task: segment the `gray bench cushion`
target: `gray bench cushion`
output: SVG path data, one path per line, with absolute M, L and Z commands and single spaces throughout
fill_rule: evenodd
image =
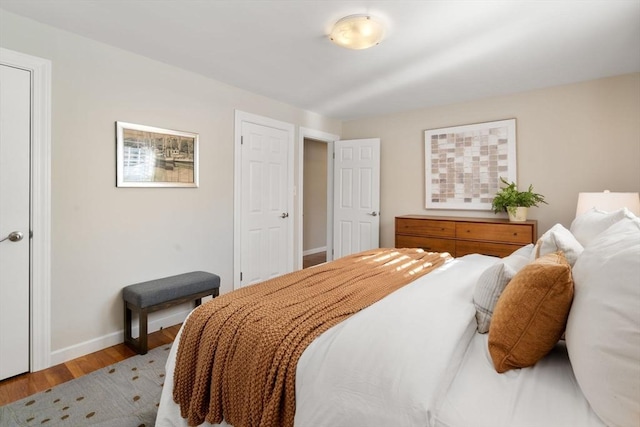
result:
M 190 295 L 210 290 L 212 291 L 220 286 L 220 277 L 214 274 L 202 271 L 197 271 L 135 284 L 123 288 L 123 300 L 130 303 L 138 307 L 143 308 L 152 306 Z

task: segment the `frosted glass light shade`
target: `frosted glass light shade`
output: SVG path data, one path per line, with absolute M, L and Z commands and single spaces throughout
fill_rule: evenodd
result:
M 340 46 L 351 49 L 365 49 L 376 45 L 383 39 L 385 32 L 385 28 L 381 21 L 369 15 L 352 15 L 341 19 L 335 24 L 331 32 L 330 37 L 331 41 Z
M 606 189 L 604 192 L 594 193 L 581 192 L 579 194 L 576 212 L 576 217 L 594 207 L 599 210 L 607 212 L 615 211 L 625 207 L 637 216 L 640 216 L 640 198 L 639 193 L 628 193 L 610 192 Z

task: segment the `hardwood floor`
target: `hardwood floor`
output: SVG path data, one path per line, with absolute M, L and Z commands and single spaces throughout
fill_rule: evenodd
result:
M 0 406 L 16 401 L 54 386 L 76 378 L 136 355 L 137 353 L 122 343 L 66 362 L 41 371 L 19 375 L 0 382 Z M 175 325 L 150 334 L 148 338 L 148 345 L 150 350 L 159 346 L 173 342 L 181 325 Z
M 60 384 L 87 374 L 106 366 L 113 364 L 137 354 L 123 343 L 66 362 L 41 371 L 19 375 L 0 382 L 0 406 L 13 402 Z M 181 325 L 176 325 L 150 334 L 148 338 L 149 349 L 173 342 Z M 303 257 L 303 269 L 311 266 L 326 262 L 326 253 L 322 252 Z
M 310 254 L 312 255 L 303 256 L 303 268 L 307 268 L 316 265 L 326 262 L 326 252 L 318 252 L 320 253 Z

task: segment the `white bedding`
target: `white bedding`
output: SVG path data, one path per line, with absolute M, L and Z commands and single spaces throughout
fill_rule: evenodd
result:
M 477 334 L 473 293 L 479 275 L 499 259 L 481 255 L 469 255 L 451 261 L 440 268 L 402 288 L 322 334 L 305 351 L 299 361 L 296 373 L 296 407 L 295 426 L 300 427 L 314 427 L 437 426 L 441 427 L 496 426 L 548 426 L 552 425 L 591 426 L 602 425 L 586 403 L 567 364 L 545 361 L 532 369 L 509 372 L 501 375 L 492 370 L 486 349 L 486 338 Z M 156 426 L 187 426 L 172 398 L 176 344 L 172 348 L 167 365 L 166 378 L 157 419 Z M 557 391 L 547 395 L 557 399 L 557 409 L 550 413 L 544 412 L 549 399 L 536 395 L 545 394 L 548 380 L 557 383 Z M 520 420 L 514 410 L 526 412 L 527 424 L 508 423 Z M 564 424 L 555 424 L 548 422 L 554 414 L 563 416 Z M 505 398 L 502 402 L 493 401 L 490 392 Z M 477 417 L 487 417 L 479 422 Z
M 476 328 L 475 309 L 472 302 L 473 288 L 478 277 L 484 269 L 496 262 L 496 258 L 477 255 L 470 255 L 452 261 L 409 284 L 329 330 L 316 339 L 305 351 L 299 361 L 296 373 L 296 426 L 305 427 L 338 426 L 365 427 L 380 425 L 429 425 L 428 417 L 434 401 L 438 384 L 451 359 L 461 346 L 463 351 Z M 166 380 L 163 391 L 156 426 L 187 426 L 186 421 L 180 417 L 179 408 L 172 400 L 173 366 L 178 345 L 174 345 L 167 361 Z
M 433 420 L 433 427 L 459 427 L 463 426 L 486 427 L 549 427 L 601 427 L 605 425 L 592 410 L 577 383 L 563 342 L 558 343 L 553 351 L 531 368 L 511 370 L 499 375 L 495 370 L 488 349 L 488 334 L 474 334 L 463 360 L 450 386 L 438 399 L 436 415 Z
M 476 329 L 475 310 L 472 300 L 473 286 L 481 272 L 495 262 L 495 258 L 473 255 L 455 260 L 397 291 L 317 338 L 303 354 L 298 364 L 296 383 L 296 410 L 295 425 L 305 427 L 340 426 L 361 427 L 384 426 L 429 426 L 429 416 L 441 379 L 458 348 L 464 347 Z

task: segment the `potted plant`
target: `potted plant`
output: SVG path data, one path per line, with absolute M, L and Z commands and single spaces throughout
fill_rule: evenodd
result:
M 492 202 L 492 208 L 494 213 L 507 212 L 509 216 L 510 221 L 519 222 L 526 221 L 527 217 L 527 209 L 533 206 L 537 206 L 541 203 L 547 204 L 543 195 L 533 192 L 533 185 L 529 186 L 527 191 L 518 191 L 516 183 L 506 181 L 504 178 L 500 177 L 501 182 L 506 185 L 497 192 Z

